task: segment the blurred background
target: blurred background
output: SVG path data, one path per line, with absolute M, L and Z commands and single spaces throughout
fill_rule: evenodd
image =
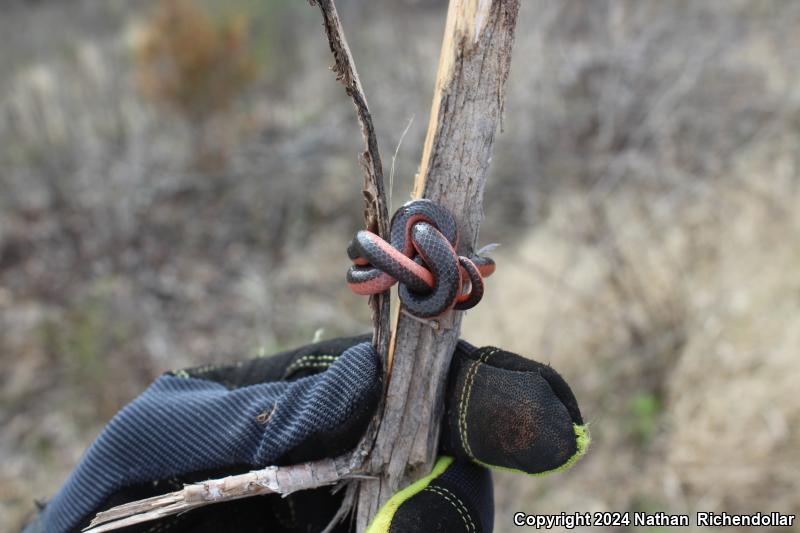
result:
M 497 242 L 498 273 L 488 281 L 485 301 L 468 315 L 462 335 L 474 343 L 498 345 L 552 364 L 572 384 L 595 440 L 588 456 L 572 470 L 543 479 L 497 474 L 497 532 L 511 532 L 513 511 L 800 512 L 800 79 L 800 2 L 525 0 L 521 9 L 502 134 L 498 136 L 486 197 L 481 243 Z M 105 422 L 161 372 L 186 366 L 228 362 L 309 342 L 320 329 L 324 338 L 369 330 L 367 302 L 345 289 L 346 243 L 361 224 L 360 136 L 351 104 L 329 70 L 331 60 L 316 8 L 292 0 L 7 0 L 0 21 L 0 528 L 14 532 L 31 513 L 34 499 L 50 498 Z M 395 160 L 394 207 L 407 200 L 424 139 L 447 2 L 339 0 L 341 14 L 376 123 L 387 174 L 403 131 L 411 123 Z

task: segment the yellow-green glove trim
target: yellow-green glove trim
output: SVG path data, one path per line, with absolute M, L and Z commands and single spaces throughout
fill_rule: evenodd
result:
M 401 505 L 410 498 L 424 490 L 434 479 L 442 474 L 453 462 L 453 457 L 441 456 L 437 461 L 430 474 L 420 479 L 394 495 L 380 510 L 367 529 L 366 533 L 388 533 L 393 518 L 396 512 Z
M 494 470 L 526 475 L 532 477 L 542 477 L 553 473 L 565 471 L 573 466 L 586 452 L 591 442 L 591 436 L 588 428 L 588 424 L 581 425 L 573 424 L 573 427 L 576 438 L 577 447 L 576 451 L 569 459 L 559 466 L 553 469 L 542 472 L 530 473 L 522 470 L 506 467 L 488 464 L 473 458 L 473 462 Z

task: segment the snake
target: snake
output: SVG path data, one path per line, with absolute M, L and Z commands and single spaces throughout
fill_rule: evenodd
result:
M 495 271 L 495 262 L 490 258 L 476 254 L 461 257 L 456 252 L 459 234 L 457 224 L 452 214 L 441 205 L 428 199 L 417 199 L 406 203 L 397 210 L 391 220 L 388 242 L 369 230 L 359 230 L 348 246 L 347 253 L 353 264 L 347 272 L 347 282 L 350 289 L 357 294 L 366 295 L 383 293 L 398 281 L 400 300 L 410 314 L 420 318 L 435 318 L 453 309 L 462 310 L 474 307 L 482 298 L 484 291 L 483 279 Z

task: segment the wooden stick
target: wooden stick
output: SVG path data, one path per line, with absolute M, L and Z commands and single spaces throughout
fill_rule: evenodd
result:
M 358 158 L 364 174 L 363 194 L 365 201 L 365 227 L 385 238 L 388 238 L 388 224 L 387 197 L 385 192 L 383 170 L 374 127 L 364 92 L 333 0 L 310 0 L 310 4 L 319 7 L 323 17 L 323 24 L 330 48 L 334 58 L 332 69 L 350 97 L 355 107 L 365 148 Z M 374 296 L 370 298 L 373 322 L 373 344 L 386 365 L 390 335 L 389 324 L 389 293 Z
M 518 0 L 450 0 L 430 119 L 419 172 L 415 181 L 414 196 L 429 198 L 448 208 L 456 218 L 460 231 L 459 254 L 468 255 L 475 247 L 482 216 L 482 198 L 496 133 L 503 109 L 505 83 L 509 72 L 513 40 L 519 4 Z M 437 449 L 445 383 L 451 355 L 459 336 L 461 313 L 453 312 L 437 321 L 438 330 L 402 314 L 394 317 L 395 328 L 390 346 L 391 375 L 381 423 L 373 449 L 367 461 L 369 471 L 383 473 L 379 479 L 361 482 L 357 515 L 359 531 L 363 531 L 382 505 L 399 489 L 430 471 Z
M 85 531 L 89 533 L 99 533 L 149 521 L 184 512 L 207 505 L 265 494 L 277 493 L 287 495 L 293 492 L 335 484 L 353 474 L 350 465 L 350 455 L 303 464 L 283 467 L 271 466 L 264 469 L 227 477 L 184 486 L 182 490 L 121 505 L 97 514 Z

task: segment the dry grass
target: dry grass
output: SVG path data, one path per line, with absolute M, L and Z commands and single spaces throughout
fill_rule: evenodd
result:
M 594 445 L 586 459 L 570 472 L 544 479 L 498 475 L 497 531 L 510 531 L 511 511 L 703 510 L 800 512 L 800 401 L 792 388 L 800 376 L 800 216 L 798 59 L 800 8 L 786 2 L 537 1 L 524 4 L 504 123 L 490 177 L 483 240 L 500 242 L 498 274 L 489 281 L 486 301 L 468 315 L 464 336 L 474 342 L 496 344 L 552 363 L 570 382 L 592 427 Z M 195 168 L 197 126 L 177 122 L 144 99 L 136 85 L 135 42 L 152 2 L 65 7 L 47 2 L 14 7 L 0 21 L 7 44 L 0 52 L 0 331 L 0 530 L 14 530 L 31 510 L 31 500 L 52 495 L 105 420 L 163 370 L 194 364 L 227 361 L 308 341 L 319 327 L 329 336 L 366 330 L 367 306 L 344 289 L 344 244 L 359 224 L 358 134 L 349 104 L 327 70 L 330 59 L 313 10 L 296 9 L 281 0 L 240 3 L 255 31 L 282 33 L 264 56 L 274 58 L 267 78 L 252 82 L 257 101 L 236 90 L 224 106 L 235 106 L 244 134 L 221 168 Z M 396 206 L 402 201 L 419 156 L 444 13 L 432 4 L 344 3 L 342 12 L 387 158 L 411 116 L 416 116 L 397 158 Z M 286 22 L 281 29 L 264 22 L 265 14 Z
M 639 510 L 755 512 L 766 509 L 796 513 L 800 507 L 796 482 L 800 457 L 800 403 L 794 390 L 800 371 L 797 361 L 800 339 L 793 317 L 800 313 L 800 216 L 789 207 L 800 199 L 796 186 L 782 191 L 777 186 L 767 197 L 716 185 L 712 202 L 722 209 L 717 210 L 702 202 L 687 208 L 688 214 L 662 226 L 656 239 L 641 218 L 631 218 L 642 199 L 623 194 L 606 200 L 603 207 L 614 214 L 604 232 L 614 234 L 626 261 L 621 280 L 615 280 L 605 244 L 588 245 L 575 235 L 581 216 L 591 209 L 583 199 L 563 199 L 548 220 L 511 249 L 496 253 L 503 275 L 490 281 L 486 304 L 495 310 L 491 313 L 471 312 L 465 328 L 474 343 L 497 343 L 552 364 L 566 376 L 577 394 L 594 437 L 590 455 L 569 473 L 542 480 L 500 475 L 498 531 L 511 531 L 511 511 L 547 512 L 599 510 Z M 694 240 L 712 243 L 705 258 L 697 258 Z M 621 299 L 617 284 L 637 289 Z M 658 210 L 659 197 L 646 201 L 651 210 Z

